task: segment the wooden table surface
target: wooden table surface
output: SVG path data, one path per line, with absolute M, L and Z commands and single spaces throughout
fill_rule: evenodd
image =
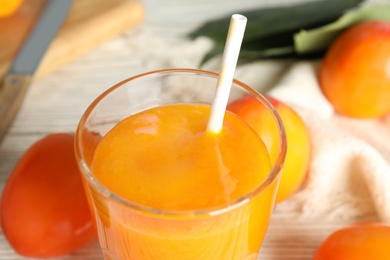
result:
M 32 83 L 21 110 L 0 147 L 0 191 L 3 187 L 13 168 L 26 149 L 33 143 L 47 134 L 57 132 L 74 132 L 82 113 L 95 98 L 106 89 L 116 83 L 133 75 L 152 69 L 160 69 L 169 67 L 196 64 L 181 62 L 179 56 L 169 62 L 159 62 L 159 57 L 166 55 L 164 52 L 152 51 L 158 45 L 161 50 L 169 48 L 182 48 L 187 51 L 188 40 L 183 37 L 185 33 L 195 28 L 203 22 L 211 18 L 254 7 L 288 4 L 300 1 L 286 0 L 247 0 L 243 1 L 229 0 L 144 0 L 146 7 L 146 19 L 140 26 L 103 45 L 60 69 Z M 334 230 L 352 221 L 324 222 L 320 219 L 313 219 L 297 220 L 276 212 L 273 217 L 258 259 L 277 260 L 286 260 L 311 259 L 314 251 L 321 241 Z M 96 241 L 81 250 L 61 259 L 103 259 Z M 0 232 L 0 259 L 25 259 L 16 254 L 8 244 L 3 234 Z M 262 63 L 262 68 L 273 67 L 273 71 L 281 72 L 287 63 L 282 61 Z M 275 80 L 267 77 L 264 84 L 271 84 Z M 271 73 L 269 77 L 280 77 L 278 73 Z M 153 40 L 142 41 L 143 37 Z M 164 61 L 170 60 L 165 56 Z

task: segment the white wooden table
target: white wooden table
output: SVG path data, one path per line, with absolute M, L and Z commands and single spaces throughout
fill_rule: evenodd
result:
M 55 132 L 74 132 L 82 113 L 95 98 L 106 89 L 116 83 L 130 76 L 152 69 L 160 69 L 175 66 L 182 66 L 196 64 L 196 62 L 181 61 L 179 55 L 169 62 L 158 62 L 159 57 L 166 54 L 153 49 L 158 45 L 161 49 L 176 48 L 180 51 L 189 51 L 187 39 L 183 38 L 183 34 L 193 29 L 208 19 L 249 8 L 293 3 L 299 1 L 289 0 L 246 0 L 242 1 L 230 0 L 144 0 L 147 11 L 146 19 L 141 26 L 113 40 L 57 71 L 34 82 L 29 90 L 19 114 L 0 147 L 0 191 L 3 187 L 13 168 L 26 149 L 33 143 L 47 134 Z M 334 230 L 354 220 L 332 223 L 325 223 L 320 219 L 315 219 L 300 221 L 275 213 L 260 254 L 259 259 L 276 260 L 286 260 L 311 259 L 314 251 L 321 241 Z M 259 84 L 269 88 L 280 75 L 289 62 L 262 62 L 259 68 L 272 72 Z M 97 240 L 85 248 L 61 259 L 102 259 Z M 0 233 L 0 259 L 25 259 L 16 254 L 9 246 L 2 233 Z M 152 36 L 152 40 L 142 41 Z

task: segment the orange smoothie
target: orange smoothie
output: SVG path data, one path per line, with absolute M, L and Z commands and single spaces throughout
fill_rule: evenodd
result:
M 183 260 L 198 259 L 255 259 L 268 225 L 276 189 L 277 181 L 272 182 L 259 196 L 251 198 L 247 196 L 263 183 L 271 170 L 269 154 L 262 140 L 248 125 L 230 112 L 226 112 L 223 129 L 217 134 L 205 132 L 211 106 L 199 104 L 176 104 L 152 108 L 133 115 L 121 121 L 103 137 L 96 149 L 92 162 L 91 170 L 100 183 L 119 196 L 137 207 L 145 208 L 150 211 L 130 211 L 120 203 L 110 202 L 96 191 L 91 190 L 97 214 L 97 226 L 101 235 L 105 236 L 100 241 L 106 259 L 157 259 L 168 260 L 179 259 Z

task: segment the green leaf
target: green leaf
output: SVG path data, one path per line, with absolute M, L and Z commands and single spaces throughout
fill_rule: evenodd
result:
M 375 6 L 370 6 L 351 11 L 347 13 L 341 17 L 336 21 L 332 23 L 319 28 L 308 31 L 307 30 L 303 30 L 298 33 L 294 36 L 295 48 L 296 52 L 300 54 L 315 52 L 327 49 L 327 48 L 345 29 L 357 23 L 370 20 L 375 20 L 390 21 L 390 5 L 377 5 Z
M 319 27 L 334 21 L 342 15 L 347 10 L 361 3 L 364 0 L 324 0 L 290 6 L 277 7 L 238 12 L 247 17 L 248 21 L 245 34 L 243 41 L 242 51 L 249 51 L 246 53 L 254 53 L 253 51 L 262 53 L 260 56 L 270 57 L 276 55 L 281 55 L 290 54 L 295 51 L 293 50 L 294 43 L 293 38 L 295 33 L 303 29 L 307 30 Z M 206 55 L 204 62 L 210 58 L 223 52 L 223 46 L 225 42 L 230 21 L 230 16 L 208 22 L 188 35 L 192 38 L 200 36 L 210 37 L 215 43 L 216 47 Z M 284 51 L 273 51 L 267 52 L 267 49 L 280 49 L 289 50 L 288 52 Z M 263 53 L 274 53 L 271 55 Z

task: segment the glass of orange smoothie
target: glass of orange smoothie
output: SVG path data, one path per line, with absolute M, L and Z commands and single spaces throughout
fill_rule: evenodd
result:
M 190 69 L 170 69 L 150 72 L 132 77 L 110 88 L 96 99 L 85 112 L 77 128 L 75 148 L 91 209 L 94 215 L 101 248 L 105 259 L 123 260 L 128 259 L 142 260 L 146 259 L 173 260 L 256 259 L 259 250 L 267 229 L 274 204 L 275 196 L 286 150 L 286 140 L 281 120 L 269 102 L 257 92 L 239 81 L 234 80 L 229 100 L 230 105 L 244 97 L 254 99 L 263 109 L 264 121 L 273 131 L 260 136 L 252 129 L 251 122 L 244 122 L 232 112 L 225 112 L 223 129 L 218 133 L 206 132 L 207 123 L 218 77 L 216 73 Z

